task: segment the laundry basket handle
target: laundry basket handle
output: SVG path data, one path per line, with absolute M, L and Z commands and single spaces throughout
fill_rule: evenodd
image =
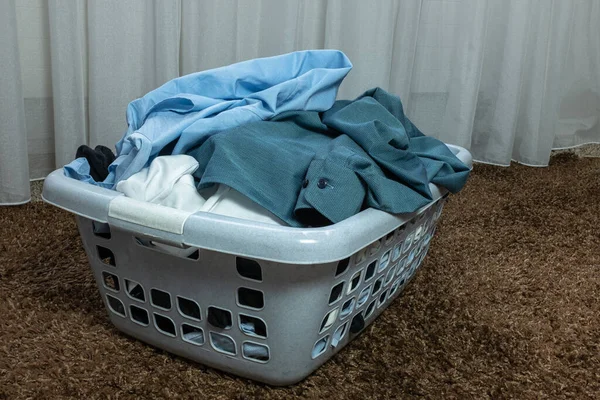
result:
M 123 196 L 116 196 L 109 204 L 108 211 L 109 223 L 119 226 L 123 222 L 136 225 L 144 230 L 152 229 L 177 235 L 182 235 L 184 231 L 184 226 L 187 219 L 192 213 L 165 206 L 144 202 Z

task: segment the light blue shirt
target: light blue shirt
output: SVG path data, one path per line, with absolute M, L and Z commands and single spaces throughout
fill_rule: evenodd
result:
M 116 145 L 117 158 L 109 167 L 109 176 L 102 182 L 95 182 L 90 175 L 86 159 L 77 159 L 63 168 L 67 176 L 112 189 L 118 181 L 126 179 L 148 165 L 167 145 L 174 143 L 174 148 L 166 154 L 182 154 L 201 144 L 215 133 L 250 122 L 264 120 L 286 111 L 325 111 L 332 106 L 336 98 L 339 85 L 353 66 L 343 52 L 335 50 L 313 50 L 296 52 L 278 56 L 251 60 L 219 68 L 187 75 L 170 81 L 129 104 L 127 110 L 128 131 Z

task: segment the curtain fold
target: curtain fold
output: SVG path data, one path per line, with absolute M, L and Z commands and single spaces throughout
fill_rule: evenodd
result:
M 568 30 L 566 35 L 559 37 L 563 41 L 564 57 L 564 73 L 560 75 L 561 87 L 561 94 L 559 103 L 558 118 L 554 139 L 554 148 L 561 148 L 593 142 L 600 142 L 600 39 L 598 24 L 600 17 L 600 1 L 577 1 L 559 5 L 563 8 L 568 8 L 569 12 Z
M 129 102 L 179 75 L 180 2 L 175 0 L 129 0 L 125 1 L 87 1 L 88 58 L 89 145 L 107 144 L 112 145 L 118 141 L 126 130 L 125 118 L 126 108 Z
M 370 87 L 380 86 L 385 88 L 389 87 L 392 64 L 394 29 L 396 23 L 399 3 L 393 0 L 383 0 L 375 2 L 366 2 L 359 0 L 330 0 L 327 5 L 326 19 L 325 48 L 342 48 L 354 65 L 353 69 L 340 86 L 339 97 L 344 98 L 353 98 L 360 94 Z
M 0 204 L 25 202 L 29 197 L 28 178 L 38 178 L 71 161 L 79 144 L 114 146 L 126 129 L 125 114 L 127 103 L 177 76 L 253 58 L 312 48 L 338 48 L 348 55 L 355 67 L 339 89 L 339 98 L 353 98 L 371 87 L 380 86 L 401 96 L 409 117 L 427 134 L 470 149 L 476 160 L 507 166 L 513 160 L 532 165 L 547 165 L 551 149 L 600 141 L 600 2 L 596 0 L 357 0 L 232 0 L 210 1 L 180 0 L 147 0 L 96 1 L 86 0 L 9 0 L 0 3 L 0 48 L 2 52 L 0 89 Z
M 421 13 L 423 8 L 423 0 L 406 0 L 399 3 L 394 28 L 394 32 L 393 45 L 391 59 L 392 67 L 390 73 L 390 90 L 397 94 L 405 101 L 409 100 L 415 69 L 415 64 L 421 17 Z
M 87 8 L 86 4 L 77 0 L 50 0 L 48 9 L 49 13 L 49 31 L 52 48 L 50 54 L 51 59 L 52 99 L 54 114 L 54 145 L 56 165 L 63 165 L 72 160 L 78 146 L 89 142 L 88 130 L 87 75 Z
M 21 84 L 20 58 L 18 51 L 15 0 L 5 0 L 0 3 L 0 64 L 0 200 L 0 204 L 20 204 L 28 201 L 30 197 L 29 178 L 29 170 L 27 152 L 27 135 L 25 124 L 23 94 Z

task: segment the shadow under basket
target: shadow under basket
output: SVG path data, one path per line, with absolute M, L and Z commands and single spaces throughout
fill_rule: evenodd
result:
M 114 191 L 92 186 L 66 177 L 58 169 L 46 179 L 43 196 L 45 201 L 75 213 L 81 238 L 110 319 L 119 330 L 159 348 L 206 365 L 244 377 L 274 385 L 288 385 L 302 380 L 344 347 L 378 316 L 406 287 L 426 256 L 445 200 L 446 191 L 431 185 L 434 201 L 411 215 L 393 215 L 369 209 L 335 225 L 310 229 L 273 226 L 204 213 L 186 213 L 129 199 Z M 471 162 L 470 154 L 461 148 L 449 146 L 468 166 Z M 149 223 L 142 219 L 144 214 L 154 216 Z

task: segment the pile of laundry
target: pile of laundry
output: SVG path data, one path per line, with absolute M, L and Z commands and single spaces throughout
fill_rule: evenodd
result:
M 335 100 L 339 85 L 353 66 L 342 52 L 333 49 L 296 52 L 279 56 L 251 60 L 174 79 L 129 104 L 127 110 L 128 130 L 116 145 L 116 156 L 106 147 L 79 147 L 77 159 L 64 167 L 65 175 L 94 185 L 119 191 L 132 198 L 191 212 L 203 211 L 270 224 L 287 225 L 296 227 L 321 226 L 336 223 L 370 207 L 393 213 L 413 212 L 432 200 L 429 183 L 437 184 L 453 192 L 459 191 L 468 179 L 469 169 L 442 142 L 419 131 L 405 115 L 399 98 L 379 88 L 369 90 L 354 100 Z

